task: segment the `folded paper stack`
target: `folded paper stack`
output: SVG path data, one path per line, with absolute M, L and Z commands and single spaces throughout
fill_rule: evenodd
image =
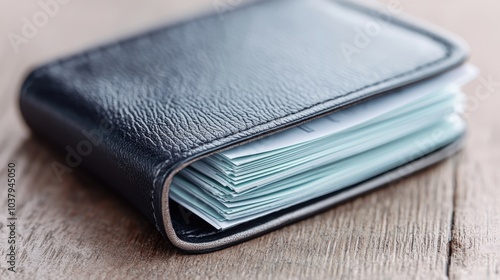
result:
M 426 81 L 410 86 L 328 115 L 294 128 L 202 159 L 190 165 L 173 178 L 170 194 L 171 198 L 194 213 L 217 229 L 226 229 L 262 216 L 348 187 L 390 170 L 447 145 L 463 132 L 465 126 L 459 115 L 465 99 L 459 87 L 475 76 L 475 67 L 466 65 Z

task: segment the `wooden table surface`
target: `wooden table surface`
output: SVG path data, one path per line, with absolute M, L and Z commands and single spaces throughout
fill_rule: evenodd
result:
M 17 101 L 20 83 L 30 68 L 39 63 L 161 24 L 175 21 L 200 9 L 209 9 L 220 4 L 231 5 L 239 0 L 142 1 L 124 0 L 73 0 L 59 8 L 32 36 L 18 46 L 17 54 L 9 39 L 9 32 L 21 33 L 24 17 L 30 19 L 44 9 L 34 0 L 12 1 L 0 2 L 0 32 L 2 39 L 0 46 L 0 181 L 1 186 L 0 213 L 0 279 L 85 278 L 89 279 L 178 278 L 224 278 L 317 279 L 321 278 L 388 279 L 412 278 L 423 279 L 477 279 L 500 278 L 500 32 L 500 2 L 493 0 L 391 1 L 400 3 L 404 13 L 424 18 L 463 37 L 471 45 L 471 61 L 481 69 L 481 78 L 464 88 L 470 100 L 465 111 L 470 130 L 465 150 L 451 159 L 383 189 L 332 209 L 324 213 L 253 240 L 215 253 L 199 255 L 185 255 L 179 252 L 167 241 L 137 212 L 110 189 L 79 169 L 69 175 L 60 184 L 50 166 L 57 157 L 42 143 L 33 138 L 19 115 Z M 16 164 L 17 188 L 17 270 L 15 274 L 6 270 L 7 238 L 7 166 L 10 161 Z M 494 81 L 487 87 L 487 79 Z

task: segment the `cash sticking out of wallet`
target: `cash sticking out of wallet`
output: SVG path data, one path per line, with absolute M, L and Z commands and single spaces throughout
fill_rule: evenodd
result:
M 226 229 L 300 203 L 347 188 L 409 162 L 447 145 L 464 132 L 465 126 L 459 115 L 464 105 L 464 96 L 461 92 L 461 86 L 475 77 L 477 71 L 473 66 L 465 65 L 441 75 L 372 99 L 306 123 L 300 126 L 201 159 L 179 172 L 172 180 L 169 197 L 218 229 Z

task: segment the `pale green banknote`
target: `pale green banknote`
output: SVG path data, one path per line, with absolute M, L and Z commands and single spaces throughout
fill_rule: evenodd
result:
M 425 155 L 450 143 L 464 132 L 464 124 L 459 115 L 464 103 L 464 97 L 459 88 L 474 77 L 477 71 L 473 66 L 465 65 L 442 75 L 370 100 L 307 123 L 303 125 L 208 157 L 191 164 L 174 177 L 170 190 L 170 198 L 194 213 L 217 229 L 225 229 L 285 208 L 340 190 L 376 176 Z

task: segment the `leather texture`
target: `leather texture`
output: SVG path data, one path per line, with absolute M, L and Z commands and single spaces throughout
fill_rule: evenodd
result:
M 37 68 L 25 79 L 20 98 L 21 113 L 32 130 L 62 152 L 70 164 L 60 163 L 70 168 L 84 167 L 113 187 L 130 201 L 164 234 L 177 246 L 188 251 L 209 251 L 262 234 L 263 230 L 242 236 L 237 228 L 230 233 L 208 233 L 178 223 L 179 215 L 168 202 L 168 183 L 174 172 L 191 161 L 214 152 L 282 130 L 390 90 L 436 75 L 461 64 L 466 59 L 466 51 L 462 44 L 449 36 L 395 16 L 354 4 L 327 0 L 271 0 L 257 2 L 221 15 L 214 14 L 170 26 L 56 61 Z M 248 223 L 246 229 L 263 225 Z M 212 243 L 223 237 L 229 239 L 221 243 Z

